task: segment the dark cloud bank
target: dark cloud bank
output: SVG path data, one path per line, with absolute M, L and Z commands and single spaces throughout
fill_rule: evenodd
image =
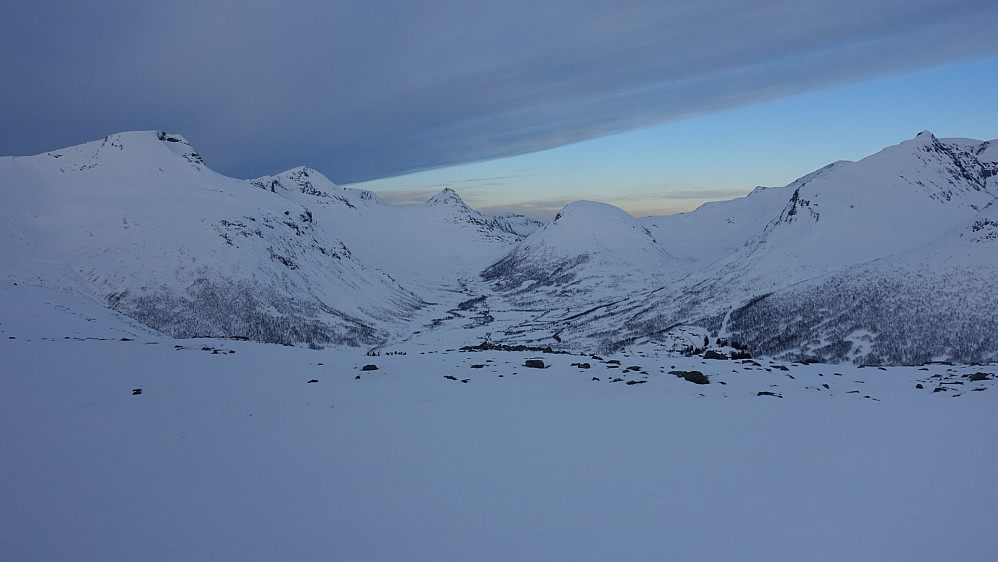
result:
M 37 153 L 124 130 L 165 129 L 185 134 L 218 172 L 249 178 L 307 163 L 341 184 L 416 170 L 517 154 L 873 76 L 930 66 L 998 52 L 998 4 L 992 0 L 835 0 L 667 2 L 543 2 L 511 0 L 500 2 L 332 2 L 290 1 L 279 3 L 220 1 L 51 3 L 12 1 L 0 6 L 0 66 L 6 83 L 0 90 L 0 155 Z

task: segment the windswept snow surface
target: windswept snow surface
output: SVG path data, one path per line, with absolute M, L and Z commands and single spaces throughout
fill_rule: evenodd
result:
M 0 449 L 0 560 L 684 560 L 995 560 L 998 513 L 996 366 L 935 365 L 883 369 L 838 365 L 664 357 L 649 348 L 640 354 L 595 357 L 523 352 L 386 349 L 380 357 L 220 339 L 176 340 L 136 327 L 135 322 L 69 295 L 7 283 L 0 286 Z M 701 370 L 711 383 L 699 386 L 668 373 Z M 548 369 L 522 367 L 532 357 L 541 358 Z M 966 375 L 990 372 L 988 380 L 973 381 Z

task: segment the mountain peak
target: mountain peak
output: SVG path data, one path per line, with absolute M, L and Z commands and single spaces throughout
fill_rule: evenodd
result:
M 938 138 L 934 136 L 929 130 L 923 130 L 917 134 L 914 138 L 909 141 L 902 142 L 901 145 L 910 145 L 916 147 L 929 147 L 938 145 L 940 142 Z
M 609 221 L 630 223 L 635 220 L 633 216 L 615 206 L 605 203 L 584 200 L 570 203 L 561 209 L 550 223 L 562 225 L 571 224 L 590 227 L 598 223 Z
M 427 201 L 426 205 L 447 205 L 467 209 L 468 207 L 454 190 L 448 187 Z

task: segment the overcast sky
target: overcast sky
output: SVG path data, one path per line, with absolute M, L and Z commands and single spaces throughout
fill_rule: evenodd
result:
M 7 0 L 0 5 L 0 155 L 34 154 L 129 130 L 161 129 L 185 135 L 216 171 L 241 178 L 259 177 L 306 163 L 342 184 L 511 156 L 680 121 L 694 123 L 699 118 L 891 76 L 905 76 L 998 54 L 998 3 L 993 0 L 703 0 L 695 2 L 577 1 L 286 1 L 59 2 Z M 689 189 L 723 189 L 693 180 Z M 981 119 L 995 123 L 993 102 Z

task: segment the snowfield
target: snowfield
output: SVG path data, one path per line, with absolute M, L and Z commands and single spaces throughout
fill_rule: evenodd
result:
M 423 205 L 391 206 L 365 191 L 338 187 L 319 172 L 303 167 L 249 181 L 213 173 L 182 136 L 146 130 L 34 156 L 0 159 L 0 560 L 51 560 L 998 560 L 998 407 L 998 143 L 938 138 L 927 132 L 857 162 L 836 162 L 781 188 L 757 188 L 750 195 L 681 215 L 637 219 L 605 203 L 575 202 L 545 226 L 524 216 L 484 217 L 447 188 Z
M 998 453 L 997 365 L 941 365 L 885 368 L 668 356 L 649 347 L 607 357 L 503 351 L 468 351 L 420 346 L 384 349 L 380 356 L 220 339 L 173 340 L 92 303 L 46 289 L 0 282 L 0 448 L 0 560 L 657 560 L 993 560 L 998 558 L 998 482 L 993 475 Z M 709 384 L 695 384 L 668 372 L 697 370 L 709 377 Z M 523 367 L 532 358 L 542 359 L 547 369 Z

